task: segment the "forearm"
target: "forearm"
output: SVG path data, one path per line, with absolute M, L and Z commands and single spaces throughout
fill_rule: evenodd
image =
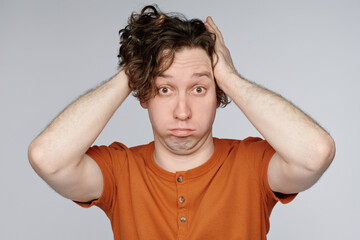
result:
M 283 98 L 281 96 L 248 81 L 240 76 L 236 71 L 231 58 L 230 53 L 225 44 L 221 33 L 211 18 L 208 17 L 205 25 L 208 30 L 216 35 L 216 41 L 215 45 L 216 55 L 216 64 L 214 67 L 214 75 L 218 85 L 235 103 L 242 111 L 254 126 L 270 144 L 274 148 L 276 152 L 269 163 L 268 170 L 268 179 L 271 190 L 283 193 L 293 193 L 305 190 L 315 183 L 331 163 L 335 154 L 335 144 L 330 135 L 308 116 L 295 106 Z
M 122 71 L 111 79 L 97 88 L 89 92 L 75 101 L 53 120 L 50 124 L 31 144 L 29 148 L 29 160 L 41 165 L 49 172 L 55 172 L 67 166 L 73 165 L 77 165 L 84 155 L 87 149 L 90 147 L 101 132 L 116 110 L 130 93 L 127 76 Z
M 242 111 L 255 127 L 274 148 L 281 157 L 288 163 L 312 169 L 324 163 L 316 161 L 319 159 L 323 160 L 327 155 L 331 155 L 329 148 L 334 144 L 332 139 L 327 132 L 322 129 L 317 123 L 295 106 L 277 94 L 274 93 L 242 78 L 235 74 L 226 81 L 222 81 L 221 87 Z M 333 157 L 329 156 L 329 159 Z

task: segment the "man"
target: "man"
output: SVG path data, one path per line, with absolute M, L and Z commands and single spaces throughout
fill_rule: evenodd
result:
M 335 142 L 318 124 L 296 107 L 278 95 L 244 79 L 236 72 L 220 31 L 209 16 L 205 23 L 162 13 L 155 6 L 147 6 L 141 12 L 130 17 L 128 26 L 120 31 L 121 36 L 120 61 L 121 71 L 107 82 L 78 99 L 61 113 L 29 146 L 29 160 L 36 172 L 57 192 L 84 207 L 96 205 L 103 209 L 111 221 L 115 239 L 265 239 L 269 228 L 269 216 L 276 202 L 288 203 L 300 192 L 309 188 L 318 180 L 333 160 L 335 152 Z M 145 145 L 130 148 L 116 142 L 108 146 L 91 146 L 114 113 L 131 91 L 140 101 L 141 106 L 148 110 L 155 141 Z M 228 104 L 227 95 L 231 98 L 266 140 L 251 137 L 244 140 L 216 139 L 212 135 L 212 127 L 217 107 Z

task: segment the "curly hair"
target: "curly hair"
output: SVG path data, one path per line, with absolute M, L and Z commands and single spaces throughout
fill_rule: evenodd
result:
M 155 79 L 170 67 L 175 57 L 175 53 L 185 47 L 194 48 L 200 48 L 205 50 L 213 64 L 213 59 L 215 43 L 215 35 L 207 31 L 202 21 L 198 19 L 187 20 L 183 15 L 176 13 L 165 14 L 158 9 L 157 5 L 148 5 L 143 8 L 140 14 L 133 12 L 128 20 L 128 25 L 119 31 L 120 39 L 120 47 L 118 56 L 119 60 L 119 68 L 123 67 L 126 73 L 129 77 L 129 86 L 132 91 L 134 96 L 142 102 L 146 102 L 157 94 L 157 89 L 155 83 Z M 217 100 L 221 107 L 225 107 L 230 102 L 227 96 L 218 86 L 215 80 Z

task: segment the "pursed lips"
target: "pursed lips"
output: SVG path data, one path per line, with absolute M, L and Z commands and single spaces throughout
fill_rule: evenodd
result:
M 177 137 L 185 137 L 189 136 L 195 131 L 194 129 L 184 128 L 176 128 L 172 129 L 169 129 L 169 130 L 172 136 L 173 135 Z

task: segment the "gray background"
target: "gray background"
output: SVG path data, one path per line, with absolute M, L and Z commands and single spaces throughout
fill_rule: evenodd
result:
M 314 118 L 331 133 L 337 143 L 337 153 L 333 164 L 315 186 L 299 195 L 291 204 L 285 205 L 278 204 L 272 212 L 269 239 L 358 239 L 360 210 L 359 205 L 359 158 L 357 154 L 359 147 L 360 98 L 358 94 L 359 88 L 360 44 L 360 1 L 166 1 L 156 1 L 163 10 L 181 12 L 190 18 L 196 17 L 204 20 L 210 14 L 221 29 L 239 72 L 246 77 L 282 95 L 293 102 Z M 96 86 L 117 72 L 118 30 L 125 26 L 128 17 L 132 11 L 139 11 L 148 1 L 2 1 L 0 3 L 0 60 L 1 98 L 0 205 L 0 239 L 113 239 L 109 221 L 104 213 L 96 207 L 83 209 L 55 193 L 32 169 L 27 160 L 27 148 L 32 139 L 67 105 L 87 90 Z M 109 144 L 116 139 L 130 146 L 152 141 L 152 134 L 146 111 L 141 109 L 137 101 L 132 97 L 127 99 L 98 138 L 95 144 Z M 224 109 L 219 109 L 214 128 L 214 136 L 241 139 L 246 136 L 260 136 L 235 105 L 231 104 Z

